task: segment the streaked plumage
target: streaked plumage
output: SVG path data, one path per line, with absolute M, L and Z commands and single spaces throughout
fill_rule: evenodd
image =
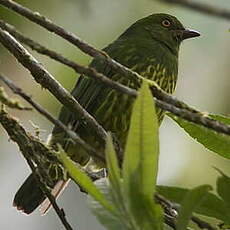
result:
M 178 70 L 178 53 L 180 44 L 182 40 L 200 35 L 197 32 L 186 30 L 183 26 L 175 17 L 165 14 L 154 14 L 136 22 L 131 26 L 116 40 L 103 50 L 112 58 L 129 68 L 137 72 L 146 78 L 156 81 L 162 89 L 171 94 L 174 90 L 176 85 Z M 118 92 L 91 78 L 85 76 L 81 76 L 72 92 L 73 95 L 86 110 L 95 117 L 98 122 L 108 131 L 112 132 L 123 148 L 125 144 L 129 125 L 133 102 L 134 99 L 124 94 Z M 90 128 L 85 121 L 77 119 L 77 114 L 73 114 L 65 108 L 62 108 L 59 119 L 78 133 L 78 135 L 100 152 L 98 153 L 103 153 L 104 147 L 103 143 Z M 31 212 L 42 202 L 43 198 L 41 191 L 37 188 L 32 175 L 20 189 L 16 195 L 13 203 L 20 209 L 27 213 Z M 53 137 L 51 143 L 54 147 L 57 142 L 60 143 L 71 158 L 84 166 L 90 158 L 86 151 L 80 146 L 74 145 L 62 131 L 56 126 L 53 131 Z M 113 80 L 135 89 L 140 88 L 140 82 L 136 79 L 129 79 L 117 73 L 109 66 L 95 58 L 89 65 Z M 157 109 L 158 118 L 161 123 L 163 117 L 163 110 Z M 28 195 L 27 191 L 27 187 L 31 186 L 31 183 L 34 188 Z M 31 194 L 39 199 L 30 199 Z

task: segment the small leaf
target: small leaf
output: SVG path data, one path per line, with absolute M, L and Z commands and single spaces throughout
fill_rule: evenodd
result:
M 123 169 L 124 189 L 128 205 L 141 229 L 162 229 L 162 215 L 160 208 L 153 202 L 153 194 L 155 193 L 155 189 L 158 167 L 159 145 L 158 124 L 153 97 L 150 91 L 147 83 L 144 80 L 138 96 L 134 104 L 129 132 L 124 156 Z
M 98 189 L 87 175 L 79 169 L 73 161 L 68 157 L 64 151 L 58 151 L 61 153 L 57 155 L 67 170 L 71 177 L 75 182 L 75 183 L 79 185 L 97 201 L 101 204 L 104 208 L 112 213 L 115 213 L 114 208 L 105 198 L 101 192 Z
M 230 214 L 226 208 L 224 202 L 218 197 L 215 194 L 208 192 L 204 200 L 195 208 L 194 212 L 198 214 L 218 219 L 226 223 L 230 223 Z M 181 204 L 185 196 L 189 190 L 189 189 L 167 186 L 157 186 L 157 192 L 169 200 L 176 203 Z
M 120 169 L 118 165 L 118 161 L 116 155 L 113 145 L 112 139 L 111 135 L 108 135 L 106 143 L 106 150 L 105 148 L 107 166 L 109 174 L 109 180 L 112 185 L 113 189 L 117 190 L 114 192 L 116 193 L 121 193 L 120 189 Z
M 113 143 L 111 135 L 108 135 L 106 143 L 105 154 L 106 152 L 106 159 L 109 177 L 110 187 L 110 195 L 112 198 L 112 202 L 115 207 L 119 210 L 119 213 L 123 214 L 125 217 L 126 213 L 125 207 L 124 203 L 125 203 L 122 190 L 122 181 L 121 177 L 120 170 L 118 163 L 117 157 L 113 146 Z
M 183 200 L 180 207 L 179 214 L 177 220 L 176 229 L 179 230 L 185 230 L 189 223 L 189 221 L 192 215 L 192 213 L 195 209 L 205 197 L 206 196 L 208 191 L 212 189 L 212 187 L 208 185 L 203 185 L 201 186 L 200 186 L 188 191 Z
M 228 211 L 229 214 L 230 212 L 230 177 L 229 177 L 221 171 L 218 168 L 218 170 L 221 174 L 222 175 L 218 177 L 217 182 L 217 191 L 219 195 L 223 200 L 226 208 Z M 230 219 L 229 222 L 230 224 Z
M 166 114 L 171 118 L 193 138 L 200 143 L 205 147 L 210 150 L 216 153 L 225 158 L 230 159 L 230 136 L 224 134 L 218 133 L 212 130 L 207 128 L 185 120 L 174 115 L 170 113 Z M 221 119 L 219 115 L 215 115 L 216 118 Z M 225 120 L 226 123 L 226 118 L 222 117 L 222 122 Z M 211 116 L 214 118 L 214 115 Z
M 114 230 L 127 230 L 130 229 L 126 227 L 126 222 L 124 223 L 119 215 L 117 216 L 114 215 L 103 207 L 101 204 L 90 196 L 88 196 L 88 200 L 90 205 L 90 207 L 95 216 L 97 217 L 101 224 L 105 226 L 107 229 Z M 95 180 L 95 184 L 100 190 L 107 200 L 111 203 L 113 202 L 113 198 L 111 196 L 110 188 L 108 180 L 109 179 L 103 178 L 96 181 Z

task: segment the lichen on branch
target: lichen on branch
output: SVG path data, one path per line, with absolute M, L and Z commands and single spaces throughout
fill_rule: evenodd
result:
M 12 98 L 9 97 L 5 91 L 3 87 L 0 87 L 0 103 L 1 103 L 5 105 L 10 108 L 14 109 L 23 110 L 31 110 L 31 108 L 23 106 L 19 100 Z

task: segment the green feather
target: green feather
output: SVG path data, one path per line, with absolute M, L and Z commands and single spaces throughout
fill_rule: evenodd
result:
M 104 50 L 109 56 L 118 62 L 142 75 L 144 77 L 156 81 L 161 88 L 168 93 L 173 93 L 176 85 L 178 69 L 178 52 L 181 41 L 190 37 L 198 36 L 197 33 L 186 30 L 183 26 L 175 17 L 165 14 L 153 14 L 136 22 L 132 25 L 119 37 L 114 42 L 107 46 Z M 114 137 L 121 145 L 124 148 L 126 142 L 132 108 L 134 99 L 125 94 L 120 93 L 93 79 L 86 76 L 81 76 L 72 92 L 72 94 L 81 105 L 108 131 L 112 132 Z M 74 114 L 63 107 L 61 110 L 59 118 L 63 123 L 74 130 L 79 136 L 96 149 L 99 153 L 103 154 L 104 150 L 104 144 L 96 135 L 86 122 L 79 117 L 78 114 Z M 50 144 L 55 147 L 57 143 L 61 144 L 63 148 L 73 160 L 84 165 L 88 162 L 90 158 L 86 151 L 80 145 L 74 145 L 59 127 L 54 127 L 52 138 Z M 33 194 L 26 194 L 26 191 L 31 191 L 29 184 L 34 185 L 34 181 L 30 177 L 17 194 L 14 201 L 15 205 L 20 204 L 20 208 L 29 213 L 41 202 L 41 191 L 35 190 Z M 107 64 L 100 60 L 95 58 L 90 65 L 92 67 L 109 78 L 134 89 L 140 88 L 140 81 L 136 79 L 131 79 L 117 73 Z M 160 123 L 163 118 L 164 113 L 159 109 L 156 110 Z M 29 195 L 39 199 L 33 199 L 34 203 L 30 206 L 27 197 Z M 28 190 L 24 186 L 28 187 Z
M 156 14 L 148 17 L 137 22 L 124 32 L 120 37 L 103 50 L 112 58 L 129 68 L 137 72 L 146 78 L 156 81 L 158 85 L 168 93 L 173 93 L 176 84 L 178 68 L 178 51 L 180 43 L 177 39 L 173 39 L 173 32 L 164 28 L 161 23 L 165 18 L 171 20 L 176 29 L 185 29 L 174 17 L 162 14 Z M 96 119 L 106 130 L 115 134 L 123 148 L 125 144 L 129 125 L 133 102 L 133 98 L 113 90 L 91 78 L 81 76 L 76 86 L 72 92 L 72 94 L 85 109 L 96 118 Z M 85 123 L 76 119 L 76 114 L 75 116 L 63 108 L 60 115 L 60 120 L 74 129 L 84 140 L 92 145 L 103 153 L 102 143 Z M 95 58 L 89 65 L 113 80 L 135 89 L 140 88 L 140 82 L 136 79 L 128 79 L 115 72 L 105 63 Z M 65 140 L 65 150 L 77 161 L 82 164 L 81 156 L 85 154 L 85 158 L 89 158 L 83 149 L 79 146 L 69 148 L 71 143 L 67 145 Z M 53 143 L 57 142 L 57 134 L 61 132 L 59 128 L 55 127 L 53 133 L 54 134 Z M 160 122 L 163 117 L 163 111 L 157 110 Z M 162 36 L 166 41 L 159 42 Z

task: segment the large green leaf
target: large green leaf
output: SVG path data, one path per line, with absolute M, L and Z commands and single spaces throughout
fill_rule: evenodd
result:
M 194 211 L 195 213 L 218 219 L 228 224 L 230 223 L 230 214 L 226 208 L 225 203 L 219 197 L 214 194 L 209 192 L 197 207 L 195 207 Z M 186 195 L 189 191 L 189 189 L 167 186 L 157 186 L 157 192 L 171 201 L 176 203 L 181 204 Z
M 60 151 L 60 153 L 58 156 L 61 161 L 65 167 L 71 177 L 75 182 L 77 184 L 84 188 L 87 193 L 89 194 L 97 201 L 108 211 L 112 213 L 116 214 L 114 207 L 108 202 L 104 196 L 100 191 L 94 184 L 88 176 L 79 168 L 77 166 L 66 154 L 64 151 Z
M 157 115 L 155 111 L 155 107 L 152 95 L 149 89 L 148 84 L 144 81 L 134 104 L 131 120 L 130 128 L 126 145 L 124 159 L 123 168 L 124 190 L 126 197 L 127 203 L 137 222 L 141 229 L 162 229 L 162 221 L 161 210 L 154 202 L 152 198 L 155 192 L 155 188 L 158 168 L 159 144 L 158 127 Z
M 223 157 L 230 159 L 230 136 L 223 134 L 218 133 L 212 130 L 207 128 L 185 120 L 176 116 L 172 114 L 168 114 L 168 116 L 172 118 L 181 127 L 193 138 L 197 141 L 203 145 L 208 149 L 218 154 Z M 218 115 L 210 115 L 212 118 L 220 121 L 226 124 L 230 124 L 230 120 L 229 118 Z
M 199 207 L 200 202 L 204 199 L 207 194 L 208 191 L 211 190 L 211 186 L 207 185 L 204 185 L 197 187 L 188 191 L 182 201 L 181 206 L 179 210 L 176 227 L 177 230 L 185 230 L 188 225 L 193 212 L 198 205 Z

